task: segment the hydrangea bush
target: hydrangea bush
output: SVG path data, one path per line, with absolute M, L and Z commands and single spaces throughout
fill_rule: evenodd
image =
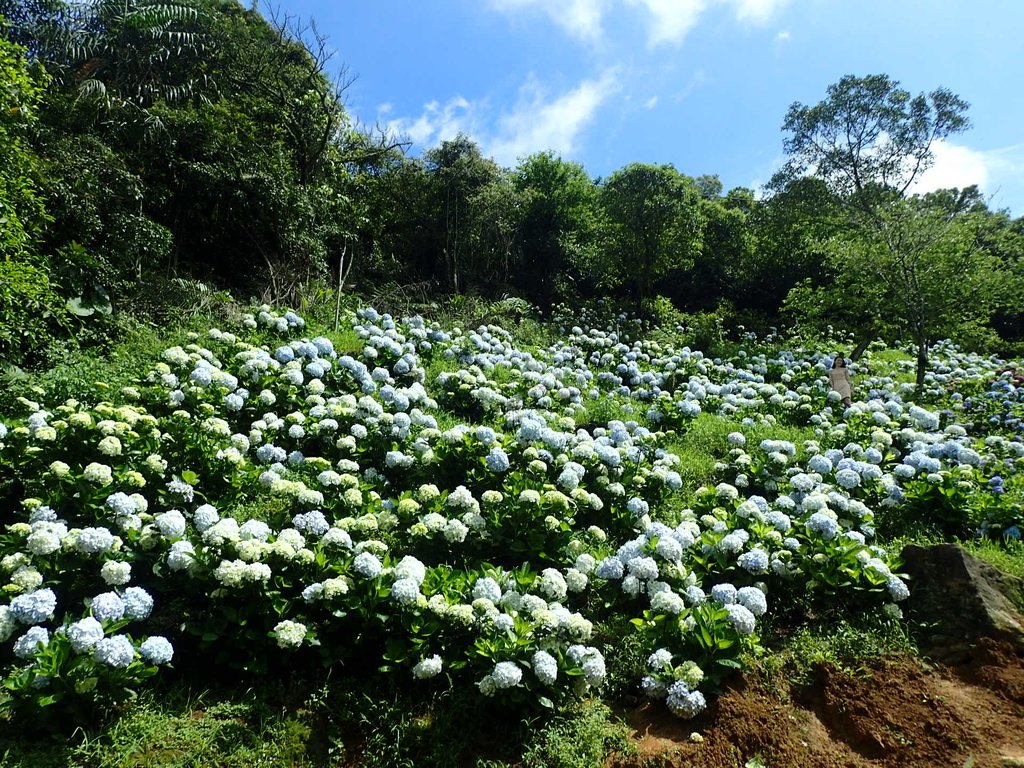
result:
M 168 350 L 115 402 L 30 402 L 0 421 L 0 482 L 17 518 L 0 532 L 0 676 L 0 708 L 123 696 L 174 659 L 176 645 L 255 675 L 295 654 L 330 664 L 364 660 L 422 686 L 439 677 L 476 688 L 482 696 L 549 705 L 561 696 L 601 688 L 608 672 L 595 626 L 621 616 L 630 619 L 650 650 L 649 674 L 636 684 L 684 718 L 700 713 L 716 681 L 759 644 L 757 626 L 782 586 L 844 600 L 854 592 L 891 604 L 909 595 L 892 556 L 873 542 L 878 516 L 934 507 L 937 498 L 968 524 L 1006 527 L 1004 480 L 1024 453 L 1015 425 L 970 421 L 971 403 L 949 394 L 961 380 L 981 391 L 998 377 L 995 361 L 941 348 L 925 394 L 947 410 L 917 406 L 905 386 L 863 370 L 865 400 L 844 411 L 826 389 L 827 358 L 799 350 L 718 359 L 629 337 L 636 327 L 623 317 L 603 329 L 575 326 L 548 349 L 519 349 L 508 332 L 491 325 L 467 332 L 363 310 L 348 317 L 360 348 L 340 351 L 328 336 L 306 336 L 303 318 L 264 307 L 231 332 L 219 329 Z M 684 489 L 669 439 L 703 411 L 736 420 L 743 426 L 811 425 L 817 439 L 799 446 L 777 439 L 750 445 L 742 428 L 729 436 L 714 488 Z M 609 400 L 635 419 L 584 424 L 590 403 Z M 686 490 L 694 501 L 686 510 L 674 501 Z

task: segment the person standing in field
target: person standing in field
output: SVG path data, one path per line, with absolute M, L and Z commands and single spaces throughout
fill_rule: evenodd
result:
M 852 384 L 848 368 L 845 360 L 842 355 L 837 355 L 832 363 L 832 367 L 828 372 L 829 381 L 830 387 L 840 395 L 843 405 L 848 408 L 852 403 Z

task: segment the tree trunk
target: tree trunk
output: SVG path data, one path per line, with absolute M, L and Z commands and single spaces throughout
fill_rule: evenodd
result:
M 867 334 L 861 338 L 856 347 L 852 352 L 850 356 L 851 360 L 856 361 L 860 358 L 874 339 L 874 335 Z
M 923 388 L 925 375 L 928 363 L 928 350 L 927 339 L 922 338 L 917 341 L 917 358 L 916 381 L 916 385 L 918 392 Z

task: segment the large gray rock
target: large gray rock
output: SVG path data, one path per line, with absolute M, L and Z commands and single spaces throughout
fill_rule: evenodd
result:
M 911 577 L 908 605 L 909 619 L 918 626 L 917 639 L 922 651 L 936 659 L 952 663 L 965 660 L 979 637 L 990 637 L 1012 643 L 1019 652 L 1024 652 L 1024 580 L 1005 573 L 968 553 L 957 545 L 943 544 L 926 547 L 909 544 L 903 551 L 904 569 Z

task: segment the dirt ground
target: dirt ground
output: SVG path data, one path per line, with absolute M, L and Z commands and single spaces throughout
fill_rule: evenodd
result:
M 970 660 L 956 667 L 927 667 L 911 658 L 888 659 L 853 677 L 827 666 L 818 667 L 814 683 L 799 691 L 754 673 L 738 679 L 694 721 L 675 719 L 662 705 L 645 704 L 623 714 L 635 731 L 636 754 L 611 760 L 607 768 L 883 768 L 944 767 L 957 768 L 1024 768 L 1024 660 L 1009 646 L 982 639 Z

